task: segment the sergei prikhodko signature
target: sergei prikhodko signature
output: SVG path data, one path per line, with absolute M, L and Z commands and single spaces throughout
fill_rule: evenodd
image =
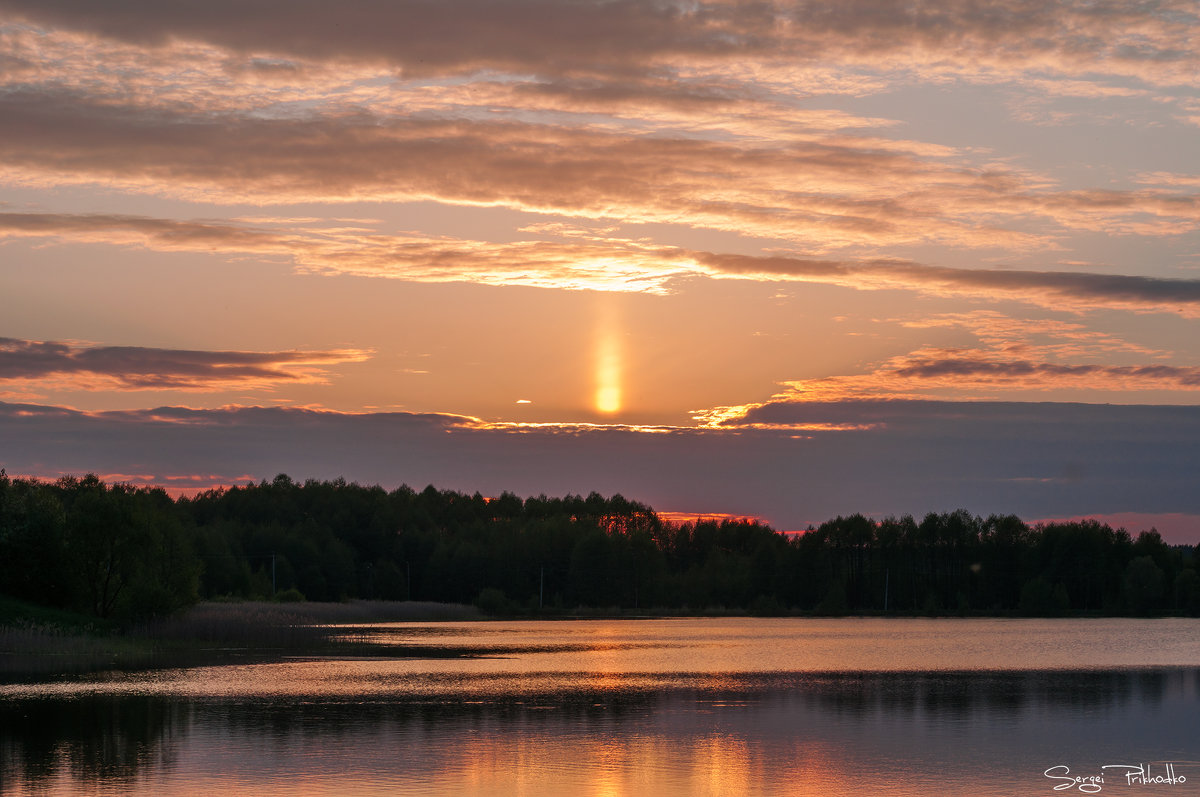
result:
M 1044 775 L 1058 784 L 1053 787 L 1054 791 L 1074 789 L 1084 793 L 1097 793 L 1102 791 L 1105 786 L 1174 786 L 1187 784 L 1188 778 L 1176 772 L 1175 763 L 1154 763 L 1152 764 L 1110 764 L 1101 766 L 1099 773 L 1087 775 L 1074 775 L 1067 765 L 1056 765 L 1045 770 Z

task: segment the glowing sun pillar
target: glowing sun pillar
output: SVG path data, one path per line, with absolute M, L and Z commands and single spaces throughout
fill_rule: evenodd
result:
M 621 409 L 622 396 L 621 387 L 621 351 L 619 333 L 619 321 L 612 297 L 601 294 L 598 310 L 594 353 L 595 383 L 594 404 L 597 411 L 607 414 L 616 413 Z

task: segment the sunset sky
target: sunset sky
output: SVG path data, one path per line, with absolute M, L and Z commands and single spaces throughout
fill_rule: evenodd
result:
M 1138 530 L 1155 524 L 1171 542 L 1200 542 L 1200 10 L 1193 0 L 810 2 L 483 0 L 401 2 L 0 0 L 0 465 L 12 476 L 97 475 L 182 490 L 288 475 L 499 494 L 620 493 L 664 511 L 750 515 L 791 530 L 843 513 L 1009 512 L 1030 520 L 1094 516 Z

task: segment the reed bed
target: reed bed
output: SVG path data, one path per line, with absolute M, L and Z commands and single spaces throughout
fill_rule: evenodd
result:
M 153 649 L 143 641 L 113 634 L 102 629 L 92 628 L 65 628 L 54 624 L 29 622 L 0 626 L 0 683 L 4 674 L 39 674 L 84 672 L 137 666 L 153 658 Z
M 480 619 L 479 611 L 472 606 L 416 602 L 356 601 L 341 603 L 285 603 L 249 602 L 203 602 L 177 615 L 117 630 L 97 626 L 73 626 L 33 620 L 15 620 L 0 626 L 0 675 L 89 672 L 105 669 L 134 669 L 162 664 L 166 660 L 212 660 L 231 655 L 270 656 L 282 654 L 329 653 L 354 647 L 353 636 L 331 627 L 386 622 L 430 622 Z
M 248 601 L 244 602 L 204 602 L 178 615 L 148 623 L 130 631 L 135 636 L 165 642 L 191 642 L 204 644 L 241 645 L 256 647 L 294 647 L 321 643 L 330 635 L 329 626 L 387 622 L 473 620 L 481 616 L 475 607 L 461 605 L 418 602 L 358 601 L 339 603 L 281 603 Z

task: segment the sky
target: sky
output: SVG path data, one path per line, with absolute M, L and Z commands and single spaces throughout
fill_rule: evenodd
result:
M 805 2 L 490 0 L 368 2 L 0 0 L 0 465 L 12 476 L 97 475 L 184 492 L 276 476 L 525 495 L 620 494 L 666 512 L 755 516 L 785 531 L 843 514 L 1012 513 L 1030 521 L 1090 517 L 1200 543 L 1200 10 L 1192 0 L 970 0 Z

